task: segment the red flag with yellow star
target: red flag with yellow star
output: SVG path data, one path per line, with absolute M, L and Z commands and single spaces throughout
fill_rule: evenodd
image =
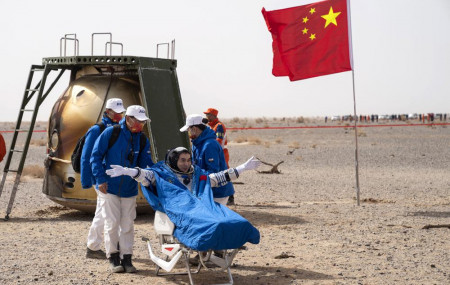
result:
M 263 8 L 262 12 L 268 28 L 272 35 L 274 56 L 272 72 L 274 76 L 289 76 L 291 81 L 299 80 L 352 70 L 349 37 L 349 29 L 347 5 L 347 0 L 327 0 L 306 5 L 279 10 L 267 11 Z

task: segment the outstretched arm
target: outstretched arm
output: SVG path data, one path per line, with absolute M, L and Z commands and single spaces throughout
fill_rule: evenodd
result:
M 235 168 L 230 168 L 226 170 L 220 172 L 209 174 L 209 176 L 211 183 L 211 187 L 219 187 L 227 184 L 227 183 L 236 179 L 245 171 L 248 170 L 252 170 L 257 168 L 261 165 L 261 161 L 258 159 L 252 156 L 248 161 L 243 164 L 240 165 Z
M 132 178 L 141 183 L 145 186 L 147 187 L 151 184 L 155 185 L 155 180 L 153 171 L 144 169 L 137 167 L 135 168 L 131 168 L 123 167 L 119 165 L 111 165 L 111 169 L 106 170 L 106 174 L 112 177 L 115 177 L 125 175 L 131 176 Z

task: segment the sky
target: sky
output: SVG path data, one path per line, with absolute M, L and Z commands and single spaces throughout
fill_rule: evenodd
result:
M 111 32 L 114 41 L 124 44 L 124 55 L 156 57 L 156 44 L 176 40 L 175 56 L 178 76 L 184 108 L 187 114 L 200 113 L 210 107 L 218 109 L 220 118 L 248 117 L 275 117 L 324 116 L 353 114 L 353 78 L 352 71 L 292 82 L 286 77 L 273 77 L 272 72 L 272 40 L 261 13 L 261 9 L 271 10 L 307 4 L 315 1 L 291 0 L 238 0 L 216 1 L 209 0 L 123 1 L 79 0 L 68 5 L 56 0 L 0 1 L 0 46 L 2 58 L 0 82 L 3 89 L 0 95 L 4 105 L 0 108 L 0 121 L 16 121 L 31 64 L 41 64 L 42 58 L 60 56 L 59 39 L 66 34 L 76 34 L 80 42 L 79 55 L 91 55 L 91 33 Z M 351 0 L 351 7 L 355 94 L 357 114 L 450 113 L 450 1 L 446 0 Z M 68 78 L 64 76 L 42 105 L 37 120 L 48 120 L 51 108 L 68 84 Z M 94 54 L 104 54 L 104 45 L 97 45 Z M 115 47 L 113 55 L 121 51 Z M 68 55 L 73 51 L 68 47 Z

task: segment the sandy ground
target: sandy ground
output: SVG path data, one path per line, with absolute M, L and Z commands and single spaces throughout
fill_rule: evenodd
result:
M 236 185 L 236 206 L 231 208 L 250 220 L 261 232 L 261 242 L 257 245 L 248 244 L 248 249 L 240 252 L 235 259 L 232 272 L 236 284 L 450 284 L 450 244 L 448 228 L 422 229 L 427 225 L 450 225 L 450 176 L 448 172 L 450 152 L 450 129 L 445 126 L 428 127 L 401 127 L 361 128 L 359 132 L 359 166 L 361 205 L 357 206 L 356 200 L 355 155 L 354 132 L 350 129 L 243 130 L 229 132 L 231 165 L 237 166 L 253 154 L 270 164 L 285 161 L 278 167 L 282 174 L 262 174 L 254 171 L 243 174 Z M 86 239 L 92 216 L 84 213 L 59 206 L 41 195 L 42 179 L 24 178 L 20 185 L 9 222 L 0 220 L 0 284 L 188 284 L 188 276 L 156 277 L 142 236 L 154 237 L 151 215 L 139 215 L 135 224 L 135 246 L 134 263 L 138 270 L 136 274 L 109 274 L 107 261 L 85 259 Z M 193 277 L 197 284 L 224 283 L 226 279 L 223 270 L 209 270 Z M 45 147 L 31 145 L 26 165 L 41 165 L 45 154 Z M 13 181 L 11 174 L 0 199 L 0 214 L 5 213 Z M 40 140 L 45 134 L 33 134 L 33 139 Z M 260 171 L 269 170 L 270 166 L 261 166 Z M 5 137 L 8 142 L 12 136 L 6 133 Z

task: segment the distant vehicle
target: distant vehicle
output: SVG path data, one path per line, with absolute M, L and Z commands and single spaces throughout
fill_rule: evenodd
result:
M 390 119 L 390 115 L 379 115 L 379 120 L 386 120 Z
M 408 114 L 408 119 L 418 119 L 418 114 L 414 113 L 415 114 Z
M 331 121 L 340 121 L 341 119 L 341 117 L 339 116 L 332 116 L 331 119 Z

